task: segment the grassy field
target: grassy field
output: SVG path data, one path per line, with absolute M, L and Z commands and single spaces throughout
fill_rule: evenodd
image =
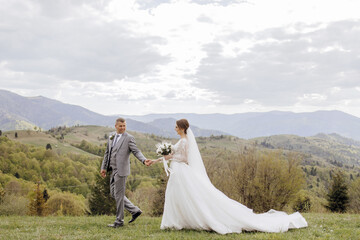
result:
M 105 239 L 360 239 L 360 215 L 344 214 L 319 214 L 309 213 L 304 215 L 309 224 L 308 228 L 292 230 L 285 233 L 272 233 L 246 232 L 239 234 L 234 234 L 220 235 L 212 232 L 189 230 L 183 230 L 179 231 L 173 230 L 159 230 L 161 218 L 141 217 L 135 222 L 131 224 L 126 224 L 123 228 L 114 229 L 106 227 L 107 223 L 112 223 L 114 217 L 109 216 L 87 217 L 48 217 L 12 216 L 8 217 L 4 216 L 0 216 L 0 239 Z M 129 217 L 126 217 L 126 223 Z
M 75 147 L 71 146 L 70 142 L 62 142 L 57 139 L 49 134 L 47 134 L 44 132 L 40 132 L 21 130 L 16 130 L 18 131 L 10 131 L 6 132 L 7 137 L 12 140 L 19 141 L 20 143 L 32 145 L 37 147 L 41 147 L 45 148 L 48 143 L 50 143 L 52 147 L 52 149 L 58 152 L 65 153 L 70 153 L 68 152 L 82 154 L 90 156 L 95 156 Z M 19 133 L 18 134 L 18 138 L 14 137 L 15 132 Z M 82 140 L 78 141 L 79 142 Z

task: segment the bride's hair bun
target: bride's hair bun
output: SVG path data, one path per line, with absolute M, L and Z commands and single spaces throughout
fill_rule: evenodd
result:
M 183 129 L 185 134 L 187 134 L 187 130 L 189 127 L 189 121 L 188 123 L 187 119 L 181 119 L 176 121 L 176 126 L 177 124 L 178 128 Z

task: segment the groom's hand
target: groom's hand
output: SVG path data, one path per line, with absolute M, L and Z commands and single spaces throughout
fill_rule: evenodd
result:
M 103 178 L 107 177 L 106 176 L 106 170 L 102 169 L 100 173 Z
M 150 166 L 152 164 L 152 160 L 148 159 L 146 159 L 145 162 L 144 162 L 146 166 Z

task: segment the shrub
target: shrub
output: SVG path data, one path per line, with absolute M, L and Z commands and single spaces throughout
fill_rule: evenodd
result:
M 80 195 L 76 195 L 68 192 L 59 192 L 57 193 L 53 193 L 49 199 L 46 203 L 46 214 L 53 215 L 60 215 L 79 216 L 83 215 L 89 211 L 86 207 L 85 203 L 85 199 L 84 197 Z
M 354 213 L 360 213 L 360 179 L 359 177 L 354 181 L 353 181 L 349 189 L 349 210 Z
M 141 184 L 136 190 L 136 191 L 132 193 L 130 197 L 132 202 L 137 206 L 146 214 L 152 216 L 152 211 L 154 210 L 153 205 L 154 200 L 157 196 L 157 188 L 151 184 Z
M 300 159 L 300 155 L 296 154 L 289 154 L 285 155 L 282 151 L 259 151 L 254 148 L 248 150 L 244 150 L 236 156 L 225 153 L 220 153 L 213 157 L 217 160 L 211 162 L 208 166 L 208 173 L 215 186 L 225 193 L 229 197 L 238 201 L 257 212 L 263 212 L 272 209 L 281 210 L 293 200 L 302 187 L 305 181 L 303 172 L 299 166 Z M 219 161 L 219 157 L 222 158 L 223 161 Z
M 293 204 L 293 209 L 294 211 L 305 212 L 309 212 L 311 208 L 311 202 L 310 198 L 304 191 L 300 191 L 295 200 Z
M 8 182 L 5 187 L 5 192 L 10 195 L 10 194 L 15 195 L 21 195 L 23 193 L 23 189 L 21 185 L 18 181 L 14 180 L 12 180 Z
M 29 205 L 29 201 L 26 197 L 13 194 L 5 194 L 2 200 L 2 203 L 0 203 L 0 215 L 26 215 L 28 211 L 27 205 L 28 206 Z

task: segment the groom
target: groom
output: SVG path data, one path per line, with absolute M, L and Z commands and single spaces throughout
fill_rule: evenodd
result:
M 132 218 L 129 223 L 133 222 L 142 212 L 138 207 L 133 205 L 129 199 L 125 195 L 126 178 L 130 173 L 130 153 L 133 153 L 137 159 L 147 166 L 151 165 L 151 160 L 146 159 L 139 149 L 137 148 L 134 137 L 126 132 L 126 121 L 122 118 L 117 118 L 115 125 L 116 133 L 110 135 L 102 164 L 100 173 L 103 178 L 106 177 L 106 171 L 112 171 L 110 178 L 110 194 L 115 198 L 116 204 L 116 219 L 114 223 L 107 226 L 115 228 L 124 226 L 124 207 L 132 214 Z

